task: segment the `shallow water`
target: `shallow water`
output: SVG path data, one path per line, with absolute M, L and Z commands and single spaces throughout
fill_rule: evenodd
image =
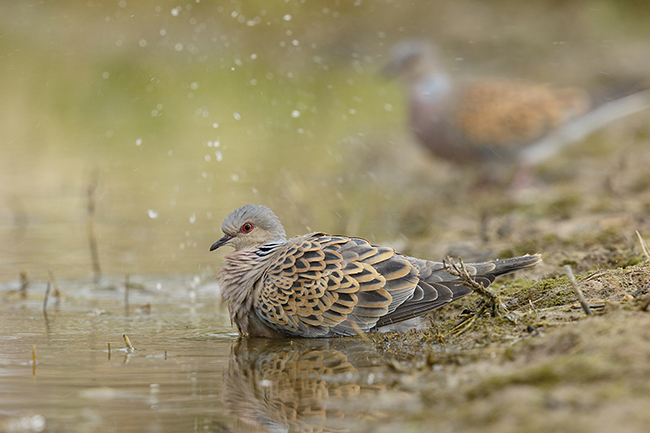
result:
M 358 339 L 298 340 L 239 339 L 229 324 L 226 311 L 216 297 L 217 285 L 178 280 L 157 291 L 155 281 L 140 281 L 148 290 L 129 290 L 129 310 L 124 305 L 124 288 L 96 289 L 91 285 L 72 288 L 64 281 L 65 297 L 58 306 L 53 297 L 44 316 L 41 301 L 33 295 L 22 301 L 16 292 L 5 292 L 0 308 L 0 431 L 58 431 L 62 432 L 123 431 L 173 432 L 178 431 L 355 431 L 368 428 L 391 413 L 391 404 L 380 396 L 389 389 L 386 362 L 371 346 Z M 411 410 L 418 410 L 419 404 L 413 396 L 395 392 L 400 406 L 412 401 Z M 135 351 L 126 349 L 122 334 L 128 335 Z M 31 362 L 35 347 L 36 365 Z M 92 303 L 86 300 L 94 292 Z

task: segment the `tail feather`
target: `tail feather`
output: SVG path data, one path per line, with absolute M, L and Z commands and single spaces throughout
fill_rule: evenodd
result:
M 532 255 L 526 255 L 518 257 L 487 262 L 488 263 L 493 265 L 495 268 L 487 273 L 496 277 L 510 273 L 522 269 L 533 267 L 542 261 L 541 254 L 534 254 Z M 482 264 L 471 264 L 470 266 L 477 268 L 477 275 L 483 274 L 480 270 Z
M 445 305 L 473 292 L 461 279 L 448 273 L 441 263 L 422 261 L 410 258 L 411 263 L 419 265 L 425 278 L 420 278 L 418 296 L 414 296 L 403 303 L 393 311 L 381 317 L 376 324 L 376 328 L 410 319 L 427 313 Z M 487 287 L 498 277 L 518 270 L 532 267 L 542 261 L 541 255 L 535 254 L 506 259 L 480 263 L 474 263 L 465 265 L 474 280 Z

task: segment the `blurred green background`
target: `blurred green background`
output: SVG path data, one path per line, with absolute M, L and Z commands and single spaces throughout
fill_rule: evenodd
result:
M 471 76 L 498 75 L 580 86 L 596 93 L 619 82 L 647 77 L 650 66 L 650 5 L 646 0 L 434 1 L 170 1 L 4 1 L 0 3 L 0 197 L 0 281 L 16 280 L 22 270 L 34 278 L 45 278 L 50 268 L 60 277 L 77 278 L 91 275 L 86 228 L 86 188 L 97 180 L 95 229 L 104 274 L 215 273 L 222 253 L 208 254 L 208 248 L 220 235 L 221 220 L 233 209 L 249 202 L 270 205 L 284 222 L 289 236 L 315 230 L 352 234 L 404 246 L 410 237 L 425 233 L 429 240 L 444 231 L 446 214 L 442 211 L 431 217 L 424 230 L 414 229 L 411 210 L 423 201 L 445 209 L 447 197 L 436 192 L 435 179 L 457 181 L 455 169 L 422 153 L 407 132 L 402 87 L 378 74 L 392 44 L 406 38 L 425 38 L 438 44 L 454 74 Z M 428 170 L 437 173 L 433 178 L 419 176 Z

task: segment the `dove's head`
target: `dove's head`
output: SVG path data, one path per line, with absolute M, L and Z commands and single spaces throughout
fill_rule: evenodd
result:
M 439 61 L 436 48 L 431 44 L 425 41 L 419 40 L 409 40 L 398 43 L 394 46 L 389 56 L 388 62 L 383 69 L 384 74 L 391 77 L 398 76 L 402 78 L 406 81 L 415 81 L 423 77 L 436 73 L 444 73 L 443 68 Z
M 228 245 L 233 247 L 237 251 L 245 248 L 262 246 L 266 243 L 276 241 L 281 242 L 286 240 L 286 235 L 283 226 L 277 217 L 268 207 L 260 205 L 249 204 L 235 210 L 228 215 L 223 222 L 221 228 L 224 236 L 211 246 L 210 252 L 224 245 Z

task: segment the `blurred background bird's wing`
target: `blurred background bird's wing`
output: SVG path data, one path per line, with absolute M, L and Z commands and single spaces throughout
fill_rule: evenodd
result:
M 573 118 L 587 112 L 590 107 L 589 97 L 583 90 L 572 88 L 556 88 L 546 85 L 531 84 L 521 81 L 509 80 L 487 80 L 468 84 L 462 88 L 453 102 L 453 123 L 461 140 L 468 146 L 473 147 L 478 151 L 484 146 L 500 151 L 516 150 L 520 146 L 530 143 L 544 136 Z

